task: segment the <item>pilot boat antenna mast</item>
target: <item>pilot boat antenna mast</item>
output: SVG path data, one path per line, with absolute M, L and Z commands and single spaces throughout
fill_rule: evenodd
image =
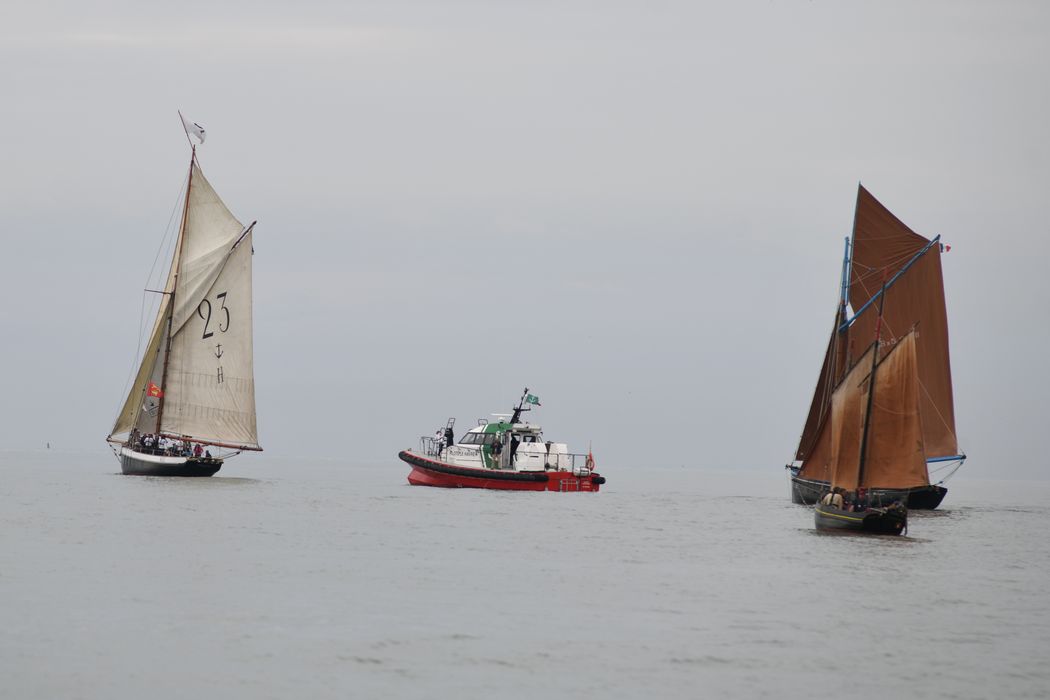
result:
M 515 424 L 519 423 L 521 414 L 523 412 L 530 411 L 532 408 L 525 408 L 524 406 L 529 396 L 528 391 L 529 391 L 528 387 L 525 387 L 523 394 L 519 402 L 519 405 L 515 408 L 509 424 Z

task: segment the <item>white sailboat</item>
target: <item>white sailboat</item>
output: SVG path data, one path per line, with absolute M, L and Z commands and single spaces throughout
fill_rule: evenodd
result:
M 193 145 L 181 224 L 159 309 L 133 384 L 107 440 L 115 446 L 124 474 L 167 476 L 211 476 L 221 468 L 224 458 L 243 451 L 261 451 L 257 438 L 252 343 L 252 232 L 255 222 L 245 227 L 232 215 L 201 172 Z

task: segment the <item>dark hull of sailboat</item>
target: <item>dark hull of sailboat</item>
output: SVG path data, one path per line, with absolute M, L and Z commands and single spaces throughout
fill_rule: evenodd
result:
M 869 491 L 873 503 L 890 504 L 898 500 L 909 509 L 918 510 L 932 510 L 938 507 L 947 493 L 947 488 L 936 484 L 908 489 L 873 489 Z M 831 489 L 828 482 L 808 479 L 792 476 L 790 480 L 791 484 L 791 498 L 793 503 L 805 505 L 814 505 Z
M 597 492 L 605 481 L 604 476 L 591 472 L 580 476 L 570 471 L 518 471 L 474 468 L 464 467 L 434 460 L 406 450 L 399 453 L 399 458 L 413 468 L 407 479 L 413 485 L 449 488 L 474 488 L 499 490 L 579 492 Z
M 903 508 L 874 508 L 855 512 L 845 511 L 835 507 L 817 504 L 814 508 L 815 527 L 819 530 L 838 530 L 872 534 L 900 535 L 907 529 L 907 510 Z
M 120 457 L 122 472 L 126 475 L 159 476 L 172 477 L 209 477 L 218 472 L 223 464 L 222 460 L 202 458 L 165 458 L 161 462 L 154 456 L 122 453 Z

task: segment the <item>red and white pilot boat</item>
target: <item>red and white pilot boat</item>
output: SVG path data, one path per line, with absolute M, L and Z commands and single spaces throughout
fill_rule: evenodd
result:
M 418 451 L 402 450 L 398 457 L 413 468 L 407 478 L 410 484 L 451 488 L 474 488 L 506 490 L 581 492 L 597 492 L 606 479 L 596 472 L 592 454 L 574 454 L 569 452 L 566 444 L 544 441 L 541 426 L 521 421 L 521 413 L 531 410 L 526 405 L 540 405 L 537 397 L 528 393 L 527 387 L 513 414 L 495 414 L 494 421 L 481 420 L 478 425 L 462 435 L 458 443 L 454 439 L 454 417 L 434 436 L 421 437 Z

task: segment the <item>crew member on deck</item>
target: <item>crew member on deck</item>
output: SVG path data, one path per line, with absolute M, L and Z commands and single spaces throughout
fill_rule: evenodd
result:
M 502 450 L 503 446 L 497 433 L 491 446 L 491 453 L 494 468 L 499 468 Z

